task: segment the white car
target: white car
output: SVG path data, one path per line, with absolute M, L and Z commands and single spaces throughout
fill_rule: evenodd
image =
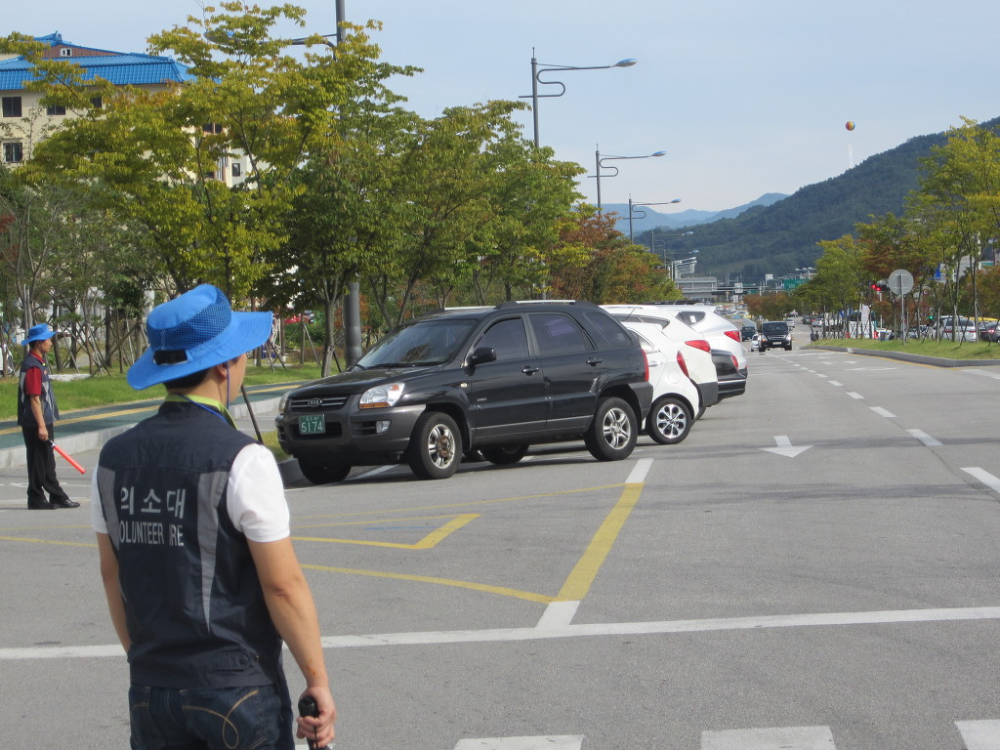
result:
M 699 390 L 690 377 L 686 359 L 681 346 L 666 336 L 663 325 L 622 320 L 623 325 L 637 335 L 647 356 L 649 371 L 649 381 L 654 387 L 652 405 L 645 422 L 645 430 L 654 441 L 663 444 L 674 444 L 683 441 L 688 434 L 696 418 L 702 411 Z
M 689 326 L 699 335 L 709 341 L 712 349 L 726 351 L 735 358 L 738 372 L 745 378 L 747 374 L 747 361 L 746 352 L 742 346 L 740 329 L 734 323 L 717 312 L 715 307 L 710 305 L 700 305 L 662 303 L 664 304 L 604 305 L 605 309 L 611 310 L 613 314 L 619 314 L 612 309 L 630 309 L 639 314 L 650 317 L 656 317 L 679 321 Z
M 630 322 L 653 324 L 659 327 L 665 336 L 679 346 L 685 360 L 689 375 L 699 391 L 700 408 L 695 414 L 695 418 L 700 418 L 707 407 L 714 405 L 720 400 L 720 388 L 717 371 L 712 355 L 711 346 L 706 338 L 681 321 L 659 315 L 643 315 L 636 305 L 603 305 L 618 321 L 627 326 Z

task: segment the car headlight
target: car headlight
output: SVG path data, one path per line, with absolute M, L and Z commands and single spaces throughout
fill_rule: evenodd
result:
M 392 383 L 374 387 L 364 392 L 360 398 L 359 407 L 361 409 L 390 407 L 395 405 L 403 395 L 404 389 L 404 383 Z

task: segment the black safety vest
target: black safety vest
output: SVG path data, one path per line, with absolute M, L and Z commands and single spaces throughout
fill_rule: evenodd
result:
M 23 391 L 28 370 L 36 368 L 41 370 L 41 394 L 40 398 L 45 425 L 53 424 L 59 416 L 58 410 L 52 390 L 48 367 L 46 363 L 39 360 L 29 349 L 26 353 L 20 369 L 18 396 L 18 415 L 17 424 L 23 426 L 37 426 L 35 418 L 30 406 L 30 400 Z
M 234 526 L 227 511 L 227 482 L 234 459 L 252 440 L 225 422 L 219 413 L 192 403 L 163 403 L 157 414 L 107 443 L 101 452 L 97 478 L 100 500 L 119 567 L 119 577 L 131 646 L 128 656 L 133 684 L 163 687 L 241 687 L 281 683 L 281 641 L 269 615 L 246 538 Z

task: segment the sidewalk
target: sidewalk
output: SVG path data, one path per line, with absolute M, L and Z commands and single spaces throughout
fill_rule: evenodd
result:
M 138 422 L 154 414 L 162 401 L 162 396 L 154 399 L 63 413 L 55 425 L 56 444 L 70 455 L 100 448 L 107 440 L 125 431 Z M 246 387 L 247 396 L 262 433 L 273 430 L 273 423 L 269 420 L 264 423 L 258 415 L 276 411 L 281 394 L 295 387 L 298 382 Z M 21 429 L 14 420 L 0 421 L 0 469 L 25 466 L 25 452 Z M 231 405 L 231 413 L 236 420 L 246 419 L 250 412 L 243 400 L 241 397 Z

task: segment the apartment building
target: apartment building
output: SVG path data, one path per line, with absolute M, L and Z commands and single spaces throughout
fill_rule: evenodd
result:
M 26 84 L 32 80 L 34 73 L 32 64 L 22 56 L 0 55 L 0 143 L 2 147 L 1 160 L 8 165 L 16 165 L 30 158 L 32 147 L 74 113 L 62 107 L 45 107 L 40 104 L 41 94 L 27 89 Z M 78 65 L 85 70 L 86 79 L 100 78 L 117 86 L 131 86 L 155 90 L 193 78 L 184 66 L 169 58 L 138 53 L 121 53 L 66 42 L 58 32 L 34 39 L 49 45 L 43 57 L 62 59 Z M 241 182 L 244 175 L 244 166 L 239 159 L 221 159 L 213 176 L 231 185 Z M 205 132 L 217 132 L 218 125 L 205 124 Z M 101 107 L 100 98 L 95 96 L 93 105 Z

